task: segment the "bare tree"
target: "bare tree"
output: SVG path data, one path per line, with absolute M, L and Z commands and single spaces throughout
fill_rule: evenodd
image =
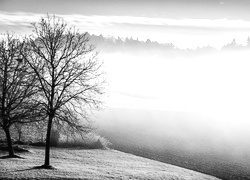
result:
M 29 123 L 38 120 L 37 118 L 41 115 L 39 104 L 37 100 L 36 95 L 38 93 L 37 82 L 38 84 L 37 78 L 35 74 L 29 66 L 20 59 L 19 59 L 21 43 L 15 36 L 10 34 L 5 35 L 1 36 L 0 45 L 0 127 L 5 131 L 8 147 L 9 153 L 9 157 L 16 157 L 13 150 L 10 132 L 10 128 L 12 124 L 18 123 L 20 124 L 25 123 Z
M 45 155 L 45 162 L 42 168 L 51 168 L 50 163 L 50 139 L 52 124 L 54 121 L 66 122 L 69 126 L 81 131 L 88 131 L 83 120 L 88 120 L 87 109 L 99 108 L 101 103 L 100 96 L 103 92 L 104 79 L 100 70 L 102 64 L 98 59 L 93 46 L 88 44 L 89 39 L 88 38 L 87 33 L 80 33 L 73 27 L 69 27 L 62 19 L 48 15 L 47 17 L 43 18 L 37 23 L 32 24 L 34 34 L 29 39 L 28 53 L 24 55 L 24 57 L 35 73 L 40 83 L 40 88 L 43 93 L 42 95 L 41 102 L 47 114 L 48 118 Z

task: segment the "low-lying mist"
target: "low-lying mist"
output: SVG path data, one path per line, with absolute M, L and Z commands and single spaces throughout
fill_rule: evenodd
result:
M 211 172 L 201 168 L 201 164 L 209 164 L 209 161 L 217 162 L 218 167 L 220 163 L 239 164 L 244 167 L 249 168 L 250 153 L 250 133 L 249 129 L 250 125 L 250 66 L 250 51 L 236 51 L 232 52 L 226 51 L 211 54 L 205 53 L 202 55 L 183 56 L 172 58 L 163 56 L 156 54 L 136 55 L 120 53 L 110 54 L 100 54 L 104 61 L 109 85 L 107 89 L 108 91 L 108 96 L 106 100 L 106 109 L 96 117 L 97 125 L 101 134 L 111 141 L 115 146 L 122 150 L 131 147 L 130 151 L 140 149 L 140 152 L 144 152 L 144 156 L 194 169 L 198 166 L 197 170 L 204 172 Z M 180 164 L 179 161 L 188 162 L 193 161 L 196 159 L 192 166 Z M 170 158 L 174 156 L 180 158 L 178 161 Z M 158 154 L 152 156 L 152 151 Z M 216 166 L 212 163 L 210 168 Z

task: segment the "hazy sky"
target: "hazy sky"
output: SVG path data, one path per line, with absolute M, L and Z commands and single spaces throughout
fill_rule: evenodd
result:
M 75 14 L 92 15 L 112 15 L 139 16 L 156 17 L 179 18 L 199 18 L 219 19 L 223 18 L 234 19 L 242 19 L 249 20 L 250 18 L 248 11 L 250 7 L 250 2 L 247 0 L 187 0 L 115 0 L 74 0 L 70 1 L 66 0 L 41 0 L 43 1 L 35 0 L 1 0 L 1 5 L 0 10 L 3 11 L 12 11 L 10 12 L 18 11 L 38 13 Z
M 237 42 L 242 44 L 246 43 L 246 39 L 250 34 L 250 17 L 249 13 L 250 7 L 250 1 L 246 0 L 177 0 L 81 0 L 44 0 L 40 1 L 36 0 L 0 0 L 0 23 L 1 32 L 14 30 L 17 31 L 27 31 L 27 27 L 31 21 L 36 21 L 38 17 L 44 14 L 49 13 L 57 14 L 62 16 L 71 23 L 78 26 L 81 30 L 96 34 L 112 35 L 115 36 L 140 38 L 138 40 L 144 40 L 149 39 L 161 42 L 173 43 L 177 46 L 183 48 L 194 48 L 198 46 L 202 46 L 211 45 L 219 48 L 221 46 L 230 42 L 235 38 Z

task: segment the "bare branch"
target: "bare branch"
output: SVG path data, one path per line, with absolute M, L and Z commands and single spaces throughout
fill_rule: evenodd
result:
M 28 50 L 27 54 L 22 54 L 36 75 L 39 82 L 39 89 L 42 91 L 40 99 L 40 104 L 46 112 L 48 117 L 48 125 L 47 132 L 45 165 L 49 165 L 49 154 L 50 134 L 53 121 L 60 125 L 65 125 L 76 131 L 88 132 L 92 129 L 88 117 L 88 109 L 97 108 L 102 104 L 100 98 L 103 93 L 104 81 L 102 79 L 103 74 L 100 70 L 102 65 L 97 57 L 97 53 L 94 52 L 94 46 L 90 44 L 86 33 L 80 33 L 76 31 L 74 27 L 68 27 L 66 23 L 61 19 L 48 15 L 46 18 L 42 18 L 40 22 L 32 24 L 34 31 L 34 35 L 29 37 L 27 48 Z

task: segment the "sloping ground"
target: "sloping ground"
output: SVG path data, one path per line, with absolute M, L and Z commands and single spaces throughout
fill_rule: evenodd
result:
M 150 180 L 148 179 L 157 180 L 217 180 L 217 178 L 175 166 L 147 159 L 133 155 L 113 150 L 90 150 L 68 149 L 63 149 L 55 148 L 51 150 L 51 163 L 56 169 L 52 170 L 38 169 L 34 169 L 35 166 L 43 165 L 44 155 L 44 150 L 40 148 L 30 148 L 31 153 L 25 153 L 20 155 L 25 159 L 0 159 L 0 179 L 86 179 L 102 180 L 109 179 L 119 179 L 123 180 L 132 179 Z M 6 155 L 0 151 L 0 156 Z
M 152 110 L 117 108 L 110 108 L 101 112 L 100 117 L 97 118 L 99 134 L 109 140 L 112 144 L 112 148 L 124 152 L 170 164 L 207 174 L 226 180 L 250 180 L 250 143 L 246 140 L 247 134 L 241 138 L 237 137 L 233 132 L 228 134 L 221 129 L 214 129 L 216 123 L 199 115 L 194 113 L 186 112 L 176 112 Z M 238 131 L 235 126 L 234 131 Z M 241 133 L 244 134 L 243 130 Z

